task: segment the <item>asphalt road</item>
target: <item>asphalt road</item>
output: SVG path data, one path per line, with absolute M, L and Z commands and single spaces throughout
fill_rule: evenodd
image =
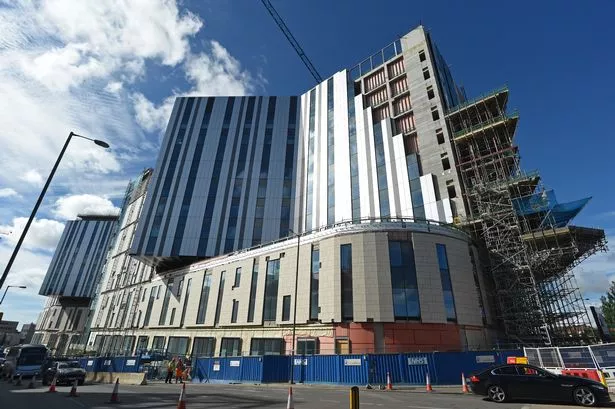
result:
M 0 385 L 0 407 L 20 409 L 76 409 L 89 408 L 93 409 L 114 408 L 176 408 L 181 386 L 158 383 L 141 386 L 120 385 L 119 392 L 120 404 L 108 404 L 114 385 L 86 385 L 78 388 L 78 397 L 67 397 L 70 387 L 57 387 L 57 393 L 47 393 L 47 388 L 39 384 L 35 389 L 26 389 L 27 381 L 22 387 L 18 387 L 3 381 Z M 360 394 L 361 408 L 374 409 L 387 408 L 428 409 L 482 409 L 486 408 L 517 409 L 569 409 L 575 406 L 516 402 L 514 403 L 497 404 L 473 395 L 463 395 L 453 390 L 436 391 L 429 394 L 419 390 L 406 389 L 390 391 L 362 390 Z M 286 408 L 288 388 L 283 385 L 235 385 L 186 384 L 186 409 L 199 408 L 230 408 L 237 409 L 260 408 Z M 307 386 L 299 385 L 293 388 L 295 409 L 336 409 L 348 407 L 349 388 L 320 386 Z

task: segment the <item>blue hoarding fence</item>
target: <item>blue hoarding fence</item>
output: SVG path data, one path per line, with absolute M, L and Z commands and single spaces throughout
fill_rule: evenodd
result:
M 134 372 L 141 372 L 143 369 L 141 362 L 140 357 L 136 356 L 130 357 L 109 357 L 83 358 L 79 359 L 80 366 L 88 372 L 123 372 L 127 373 Z
M 279 356 L 198 358 L 192 372 L 193 382 L 202 383 L 272 383 L 289 381 L 289 367 L 292 367 L 294 383 L 305 383 L 364 385 L 368 384 L 385 385 L 389 373 L 394 384 L 424 385 L 427 372 L 435 385 L 450 385 L 461 384 L 461 373 L 467 374 L 496 365 L 505 364 L 509 356 L 523 356 L 523 350 L 508 350 L 510 351 L 444 352 L 387 354 L 320 355 L 300 356 Z

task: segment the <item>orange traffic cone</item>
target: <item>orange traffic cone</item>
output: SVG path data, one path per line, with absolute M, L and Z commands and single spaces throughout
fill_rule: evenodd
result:
M 77 380 L 75 380 L 73 384 L 69 393 L 68 397 L 78 397 L 77 390 Z
M 178 403 L 177 408 L 178 409 L 186 409 L 185 394 L 185 382 L 182 386 Z
M 462 393 L 469 393 L 469 391 L 465 378 L 464 374 L 463 373 L 461 374 L 462 380 Z
M 432 392 L 432 389 L 433 391 L 430 381 L 430 377 L 428 372 L 426 375 L 426 391 L 428 392 Z
M 391 377 L 389 372 L 387 372 L 387 383 L 386 390 L 391 390 L 393 389 Z
M 49 393 L 55 393 L 56 391 L 56 384 L 57 380 L 55 375 L 49 387 L 48 392 Z
M 294 403 L 293 396 L 292 387 L 289 387 L 289 390 L 287 404 L 287 409 L 294 409 Z
M 117 378 L 116 381 L 111 397 L 108 403 L 119 403 L 119 397 L 118 393 L 119 387 L 119 378 Z

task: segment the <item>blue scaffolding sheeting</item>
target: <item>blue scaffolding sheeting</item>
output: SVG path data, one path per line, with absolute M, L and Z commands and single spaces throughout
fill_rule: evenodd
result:
M 591 198 L 589 197 L 570 202 L 562 203 L 558 203 L 553 190 L 547 190 L 519 198 L 513 199 L 513 205 L 518 216 L 529 216 L 542 214 L 542 217 L 555 227 L 564 227 L 581 211 Z

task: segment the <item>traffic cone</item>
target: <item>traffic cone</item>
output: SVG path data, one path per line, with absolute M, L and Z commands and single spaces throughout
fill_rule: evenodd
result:
M 75 380 L 71 388 L 69 395 L 66 396 L 70 397 L 78 397 L 77 390 L 77 380 Z
M 430 381 L 430 377 L 428 372 L 426 375 L 426 391 L 428 392 L 432 392 L 432 389 L 433 391 Z
M 21 386 L 22 384 L 22 375 L 20 374 L 16 381 L 15 386 Z
M 55 393 L 56 391 L 56 377 L 54 374 L 54 377 L 49 387 L 48 392 L 49 393 Z
M 35 387 L 36 379 L 36 375 L 35 375 L 33 376 L 32 376 L 29 383 L 27 387 L 29 389 L 34 389 Z
M 178 409 L 186 409 L 185 394 L 185 382 L 182 386 L 178 403 L 177 408 Z
M 386 390 L 393 390 L 393 388 L 390 374 L 391 373 L 387 372 L 387 383 Z
M 110 399 L 108 403 L 119 403 L 119 394 L 118 396 L 119 388 L 119 376 L 116 380 L 116 382 Z
M 294 409 L 294 403 L 293 396 L 292 387 L 289 387 L 288 397 L 287 404 L 287 409 Z
M 461 374 L 462 380 L 462 393 L 469 393 L 469 391 L 465 378 L 464 374 L 463 373 Z

